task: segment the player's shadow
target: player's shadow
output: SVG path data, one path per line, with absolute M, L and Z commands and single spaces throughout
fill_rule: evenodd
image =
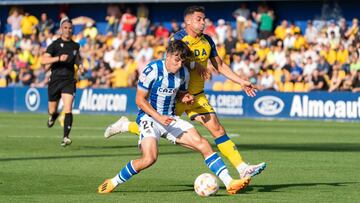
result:
M 102 149 L 127 149 L 138 148 L 138 145 L 135 143 L 131 145 L 121 145 L 105 146 L 98 145 L 90 146 L 78 146 L 77 149 L 91 149 L 89 150 L 93 149 L 97 149 L 95 150 Z M 158 145 L 161 150 L 162 145 L 163 146 L 169 146 L 169 144 L 161 144 L 159 143 Z
M 147 190 L 139 190 L 138 186 L 135 190 L 118 191 L 114 191 L 114 192 L 127 193 L 134 193 L 145 192 L 158 193 L 169 192 L 173 193 L 180 192 L 193 192 L 194 194 L 194 186 L 190 184 L 175 184 L 171 185 L 161 185 L 161 187 L 152 187 L 151 189 Z M 216 196 L 211 196 L 208 198 L 212 198 L 218 196 L 229 196 L 225 194 L 216 194 Z M 158 189 L 160 188 L 168 188 L 166 189 Z M 225 188 L 220 188 L 223 189 Z
M 20 161 L 39 160 L 46 160 L 65 159 L 70 159 L 89 158 L 109 157 L 122 157 L 135 156 L 139 155 L 139 152 L 135 153 L 131 153 L 111 154 L 94 154 L 78 155 L 58 156 L 46 156 L 22 157 L 14 157 L 4 158 L 0 158 L 0 162 L 16 161 Z M 160 152 L 160 154 L 167 155 L 186 154 L 195 153 L 195 152 L 188 150 L 190 151 L 176 151 L 164 152 Z
M 263 150 L 284 151 L 307 151 L 312 152 L 310 151 L 319 152 L 360 152 L 360 143 L 307 143 L 301 144 L 287 143 L 283 143 L 281 144 L 243 144 L 237 145 L 237 147 L 240 151 L 249 150 L 249 151 L 256 150 Z M 214 149 L 217 145 L 211 145 Z
M 302 187 L 307 188 L 313 186 L 322 186 L 341 187 L 345 187 L 353 184 L 357 184 L 360 182 L 336 182 L 332 183 L 301 183 L 287 184 L 283 184 L 263 185 L 250 185 L 243 191 L 244 193 L 254 191 L 254 190 L 258 192 L 280 192 L 280 190 L 288 188 L 297 187 Z

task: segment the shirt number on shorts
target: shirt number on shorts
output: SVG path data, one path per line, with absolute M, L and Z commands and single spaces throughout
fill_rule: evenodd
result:
M 143 129 L 145 130 L 149 128 L 150 126 L 153 127 L 153 122 L 143 121 L 142 120 Z

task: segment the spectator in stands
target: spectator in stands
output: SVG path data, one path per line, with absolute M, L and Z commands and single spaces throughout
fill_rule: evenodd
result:
M 95 40 L 98 34 L 98 31 L 94 24 L 90 22 L 87 22 L 86 25 L 86 27 L 83 32 L 84 36 L 85 37 L 89 37 L 89 38 L 91 41 L 91 43 L 95 43 Z
M 29 86 L 35 81 L 35 77 L 32 71 L 32 70 L 29 69 L 27 65 L 25 67 L 21 68 L 20 69 L 19 75 L 19 79 L 21 83 L 20 84 L 24 86 Z
M 147 32 L 147 30 L 149 26 L 150 22 L 147 18 L 139 18 L 137 23 L 136 25 L 135 32 L 137 37 L 140 36 L 145 36 Z
M 295 38 L 294 47 L 292 48 L 299 50 L 303 47 L 306 47 L 307 45 L 306 39 L 302 36 L 300 32 L 295 32 Z
M 345 18 L 341 18 L 339 21 L 339 28 L 340 36 L 343 40 L 344 39 L 346 38 L 345 33 L 346 33 L 348 28 L 347 29 L 347 24 Z
M 112 32 L 113 34 L 117 34 L 119 23 L 119 19 L 114 15 L 109 15 L 111 16 L 106 16 L 105 21 L 106 19 L 107 23 L 106 32 Z
M 21 24 L 21 20 L 22 22 L 23 15 L 21 15 L 18 8 L 12 8 L 9 13 L 9 16 L 7 20 L 7 23 L 10 24 L 11 28 L 11 34 L 14 36 L 22 37 Z
M 163 39 L 168 39 L 169 35 L 169 32 L 167 28 L 166 28 L 161 24 L 159 24 L 156 29 L 155 32 L 155 37 L 158 39 L 162 38 Z
M 285 20 L 283 20 L 280 25 L 277 26 L 274 32 L 276 38 L 282 40 L 284 40 L 287 34 L 288 26 L 288 22 Z
M 177 32 L 180 31 L 180 27 L 178 23 L 174 18 L 172 21 L 171 19 L 171 25 L 170 36 L 171 36 Z
M 153 56 L 154 52 L 153 48 L 149 46 L 149 42 L 146 42 L 146 41 L 142 43 L 142 47 L 137 55 L 135 59 L 137 62 L 141 61 L 142 57 L 144 57 L 147 62 L 151 61 Z
M 286 33 L 286 35 L 283 42 L 285 50 L 286 49 L 287 51 L 287 49 L 291 49 L 294 48 L 295 40 L 296 40 L 294 35 L 292 35 L 290 30 L 287 30 Z
M 347 38 L 354 39 L 356 34 L 358 33 L 359 29 L 358 23 L 358 19 L 356 18 L 355 17 L 352 21 L 352 23 L 351 27 L 349 27 L 345 34 L 346 39 Z
M 312 77 L 313 73 L 317 68 L 317 66 L 316 61 L 315 63 L 311 57 L 308 57 L 305 64 L 303 68 L 303 77 L 305 81 L 311 81 L 311 77 L 312 78 L 316 76 L 314 76 Z M 319 73 L 317 70 L 316 77 L 317 80 Z
M 37 26 L 38 31 L 42 33 L 45 32 L 52 32 L 54 27 L 54 21 L 53 23 L 52 19 L 49 19 L 46 13 L 42 13 L 41 16 L 41 18 L 39 24 Z
M 253 16 L 259 24 L 259 38 L 262 39 L 266 39 L 272 35 L 273 26 L 274 18 L 274 14 L 273 10 L 269 10 L 271 9 L 268 10 L 263 12 L 264 13 L 259 13 L 253 12 Z
M 343 79 L 341 83 L 340 88 L 339 90 L 342 91 L 350 91 L 348 92 L 352 91 L 352 87 L 353 81 L 352 77 L 350 73 L 347 73 Z
M 356 75 L 353 80 L 352 85 L 352 92 L 360 92 L 360 70 L 357 70 Z
M 326 91 L 328 90 L 328 86 L 323 76 L 319 75 L 319 71 L 315 69 L 312 73 L 311 75 L 311 79 L 310 84 L 309 91 Z
M 326 60 L 324 56 L 320 56 L 319 62 L 317 66 L 317 69 L 319 73 L 319 75 L 323 76 L 328 75 L 328 74 L 330 71 L 330 66 L 328 62 Z
M 137 17 L 136 16 L 132 14 L 132 12 L 130 8 L 127 8 L 125 13 L 123 15 L 120 22 L 121 24 L 121 30 L 123 34 L 129 33 L 127 34 L 134 33 L 135 25 L 137 21 Z
M 208 35 L 214 39 L 216 38 L 216 28 L 212 21 L 208 18 L 206 18 L 205 21 L 205 26 L 204 33 Z
M 233 36 L 232 30 L 231 29 L 227 29 L 226 34 L 226 38 L 224 42 L 224 44 L 227 56 L 228 55 L 232 55 L 236 50 L 237 38 L 236 40 Z
M 258 87 L 261 90 L 275 90 L 275 82 L 274 78 L 271 74 L 270 75 L 268 71 L 264 71 L 260 77 L 260 79 Z
M 225 38 L 226 38 L 227 26 L 225 24 L 225 20 L 223 19 L 219 19 L 218 22 L 218 24 L 215 29 L 218 41 L 218 43 L 223 44 L 224 44 Z
M 329 86 L 328 92 L 338 91 L 340 90 L 340 86 L 342 82 L 342 78 L 340 78 L 339 73 L 339 69 L 335 69 L 332 71 L 332 75 L 331 78 L 329 82 L 330 88 Z
M 358 52 L 357 54 L 356 52 L 352 54 L 351 57 L 350 67 L 350 71 L 352 75 L 356 75 L 355 74 L 359 69 L 360 71 L 360 62 Z
M 318 36 L 318 31 L 313 25 L 313 23 L 310 19 L 307 23 L 307 26 L 305 32 L 305 38 L 308 43 L 313 44 L 311 43 L 316 43 L 316 39 Z
M 27 12 L 25 12 L 25 14 L 21 20 L 21 29 L 23 37 L 28 38 L 33 34 L 36 33 L 36 26 L 37 26 L 39 22 L 37 18 L 35 16 L 31 15 Z
M 242 35 L 245 27 L 246 21 L 249 19 L 250 15 L 250 11 L 247 7 L 245 3 L 242 3 L 240 7 L 241 8 L 236 9 L 233 13 L 233 17 L 235 18 L 236 22 L 236 29 L 237 35 Z
M 243 34 L 243 39 L 249 44 L 253 44 L 256 40 L 258 37 L 257 28 L 258 28 L 256 23 L 249 19 L 246 23 Z
M 302 77 L 303 69 L 296 64 L 295 61 L 291 61 L 290 64 L 290 71 L 289 69 L 290 75 L 290 81 L 294 83 L 296 82 L 300 82 L 302 79 Z
M 344 64 L 348 61 L 349 57 L 349 51 L 346 49 L 345 48 L 343 44 L 341 43 L 340 42 L 336 55 L 337 56 L 336 59 L 342 66 Z
M 247 21 L 245 20 L 249 19 L 250 15 L 250 11 L 247 7 L 246 3 L 241 3 L 240 8 L 236 9 L 233 13 L 233 17 L 238 21 L 239 17 L 240 18 L 244 19 L 240 21 Z

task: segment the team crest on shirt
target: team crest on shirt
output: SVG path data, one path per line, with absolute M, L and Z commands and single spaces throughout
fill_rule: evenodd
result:
M 139 81 L 143 83 L 146 81 L 146 76 L 143 74 L 142 73 L 139 77 Z
M 64 46 L 64 43 L 60 43 L 60 45 L 63 49 Z
M 73 53 L 74 57 L 77 53 L 77 50 L 74 50 Z

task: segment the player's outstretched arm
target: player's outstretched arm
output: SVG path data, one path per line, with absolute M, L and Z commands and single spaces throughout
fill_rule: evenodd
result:
M 252 97 L 256 96 L 256 88 L 248 81 L 241 78 L 234 72 L 233 72 L 231 68 L 223 62 L 219 56 L 214 56 L 216 57 L 210 58 L 210 60 L 215 69 L 217 70 L 226 77 L 232 81 L 241 85 L 248 96 Z
M 168 116 L 162 115 L 157 112 L 150 104 L 147 100 L 149 92 L 140 88 L 137 88 L 136 97 L 136 105 L 147 114 L 149 115 L 162 124 L 168 126 L 174 119 Z

